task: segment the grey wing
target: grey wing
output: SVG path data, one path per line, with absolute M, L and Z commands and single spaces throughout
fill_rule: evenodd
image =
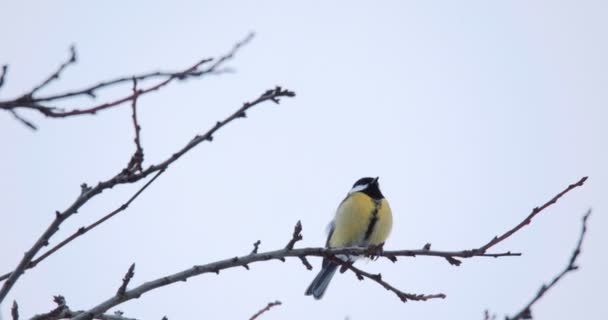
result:
M 335 229 L 335 222 L 332 220 L 328 225 L 326 229 L 326 230 L 328 234 L 325 247 L 329 247 L 329 242 L 332 236 Z M 322 265 L 322 267 L 326 267 L 330 262 L 327 258 L 323 258 Z

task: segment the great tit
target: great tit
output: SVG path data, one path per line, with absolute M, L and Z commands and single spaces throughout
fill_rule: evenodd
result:
M 392 213 L 388 202 L 379 189 L 378 178 L 365 177 L 356 181 L 346 197 L 337 208 L 334 219 L 330 222 L 328 238 L 325 246 L 331 248 L 355 246 L 366 247 L 370 245 L 379 245 L 385 242 L 389 235 L 392 227 Z M 341 265 L 324 258 L 322 264 L 322 269 L 306 290 L 305 295 L 311 295 L 316 299 L 321 299 L 337 269 Z M 341 256 L 339 258 L 345 261 L 354 261 L 354 257 Z

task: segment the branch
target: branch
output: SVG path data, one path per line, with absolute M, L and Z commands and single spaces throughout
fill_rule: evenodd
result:
M 59 108 L 40 104 L 41 101 L 53 101 L 58 99 L 51 99 L 45 98 L 37 99 L 25 96 L 12 101 L 0 102 L 0 109 L 11 109 L 22 108 L 34 110 L 50 118 L 63 118 L 71 116 L 84 115 L 94 115 L 98 112 L 114 107 L 133 100 L 137 96 L 146 94 L 160 89 L 172 82 L 174 80 L 182 77 L 189 76 L 191 72 L 196 71 L 202 65 L 211 61 L 211 59 L 204 59 L 183 71 L 177 73 L 170 76 L 165 80 L 145 89 L 141 89 L 138 94 L 131 94 L 113 101 L 100 104 L 94 106 L 66 111 Z
M 276 306 L 278 306 L 282 304 L 281 302 L 277 300 L 278 301 L 268 303 L 267 306 L 260 310 L 249 319 L 252 320 L 253 320 L 257 318 L 264 313 L 268 311 L 272 308 Z
M 57 305 L 57 307 L 49 312 L 33 316 L 30 320 L 56 320 L 75 317 L 84 313 L 84 311 L 72 311 L 66 304 L 65 298 L 60 295 L 54 297 L 54 301 Z M 95 319 L 106 320 L 136 320 L 138 319 L 123 317 L 121 312 L 117 311 L 114 315 L 108 314 L 101 314 L 96 316 Z
M 246 117 L 246 112 L 256 105 L 269 100 L 276 103 L 280 97 L 294 97 L 295 93 L 277 86 L 275 89 L 269 90 L 264 93 L 254 101 L 244 103 L 242 107 L 237 110 L 224 120 L 218 122 L 204 134 L 196 136 L 184 147 L 159 164 L 153 165 L 138 173 L 125 172 L 123 171 L 108 180 L 99 183 L 94 187 L 90 187 L 83 183 L 80 194 L 74 202 L 66 209 L 62 212 L 56 212 L 55 218 L 30 249 L 25 254 L 6 281 L 0 289 L 0 301 L 1 303 L 12 287 L 31 262 L 34 257 L 43 247 L 47 245 L 51 237 L 57 232 L 60 225 L 66 220 L 73 215 L 86 203 L 92 198 L 105 190 L 118 185 L 132 183 L 136 182 L 154 173 L 166 170 L 170 165 L 203 141 L 212 141 L 214 134 L 229 123 L 236 119 Z
M 301 236 L 302 226 L 300 221 L 298 221 L 295 226 L 294 229 L 292 236 L 292 237 L 288 243 L 285 248 L 288 250 L 292 250 L 296 242 L 302 240 L 303 238 L 302 234 Z
M 78 228 L 74 233 L 29 263 L 25 270 L 30 269 L 34 267 L 67 244 L 103 223 L 112 217 L 128 208 L 131 203 L 153 182 L 165 171 L 161 170 L 151 179 L 142 186 L 138 191 L 133 194 L 129 200 L 114 210 L 90 225 Z M 0 276 L 0 281 L 7 279 L 12 273 L 10 272 Z
M 33 316 L 30 320 L 44 320 L 59 319 L 61 314 L 65 311 L 63 310 L 69 309 L 66 304 L 65 298 L 60 295 L 58 295 L 53 297 L 53 302 L 57 303 L 57 307 L 49 312 L 42 314 Z
M 128 285 L 130 281 L 133 277 L 134 275 L 135 263 L 132 263 L 124 277 L 121 285 L 117 291 L 116 295 L 119 296 L 125 295 L 124 294 Z
M 13 111 L 12 109 L 8 111 L 13 115 L 13 117 L 29 128 L 35 131 L 37 130 L 37 126 L 30 121 L 26 119 L 20 115 L 14 110 Z
M 246 112 L 254 106 L 263 102 L 270 101 L 276 102 L 280 97 L 295 97 L 295 93 L 293 91 L 287 90 L 278 86 L 274 89 L 268 90 L 255 100 L 251 102 L 245 102 L 241 108 L 240 108 L 231 115 L 222 121 L 218 121 L 214 126 L 205 133 L 201 135 L 196 135 L 187 145 L 163 162 L 156 165 L 151 166 L 139 174 L 134 176 L 134 179 L 138 179 L 151 173 L 167 167 L 182 156 L 187 152 L 202 142 L 207 141 L 211 142 L 213 139 L 213 135 L 220 129 L 229 123 L 239 118 L 246 118 Z
M 383 280 L 382 279 L 382 275 L 380 273 L 376 274 L 372 274 L 357 268 L 353 266 L 353 261 L 347 262 L 344 261 L 335 257 L 329 258 L 342 266 L 340 271 L 343 272 L 347 269 L 351 270 L 356 276 L 359 281 L 363 280 L 366 278 L 370 279 L 374 281 L 382 286 L 386 289 L 396 294 L 402 302 L 407 302 L 408 300 L 417 301 L 426 301 L 430 299 L 436 299 L 438 298 L 445 299 L 446 295 L 442 293 L 425 295 L 426 294 L 416 294 L 406 293 L 396 288 Z
M 508 252 L 502 253 L 487 253 L 481 250 L 443 251 L 430 250 L 430 244 L 425 245 L 421 250 L 404 250 L 390 251 L 380 250 L 376 247 L 367 248 L 363 247 L 335 248 L 314 248 L 294 249 L 293 244 L 302 238 L 301 231 L 301 223 L 297 222 L 292 237 L 285 249 L 261 253 L 251 253 L 246 256 L 231 258 L 203 265 L 198 265 L 174 274 L 150 281 L 125 292 L 121 297 L 115 296 L 92 308 L 86 313 L 75 318 L 74 320 L 92 319 L 95 315 L 100 314 L 113 307 L 122 303 L 139 297 L 149 291 L 202 274 L 211 272 L 219 274 L 221 270 L 237 267 L 245 267 L 249 269 L 248 264 L 276 259 L 283 261 L 287 258 L 297 257 L 304 262 L 307 256 L 324 257 L 336 261 L 338 255 L 343 256 L 367 256 L 384 257 L 396 263 L 398 256 L 414 257 L 419 256 L 432 256 L 445 258 L 453 264 L 458 265 L 462 263 L 456 258 L 517 256 L 521 254 Z M 444 293 L 426 295 L 405 293 L 395 288 L 382 280 L 380 274 L 373 275 L 344 262 L 339 262 L 345 268 L 354 272 L 359 279 L 366 277 L 373 280 L 394 293 L 403 301 L 411 300 L 420 301 L 437 298 L 445 298 Z M 583 178 L 576 184 L 570 186 L 544 205 L 541 210 L 553 203 L 569 191 L 582 184 L 587 178 Z M 517 227 L 510 231 L 509 237 L 522 227 Z M 525 220 L 531 220 L 530 216 Z M 539 210 L 535 209 L 537 215 Z
M 91 319 L 98 314 L 102 313 L 111 308 L 130 300 L 138 298 L 147 292 L 178 282 L 186 281 L 188 279 L 206 273 L 218 273 L 222 270 L 243 266 L 275 259 L 280 260 L 287 258 L 297 258 L 310 256 L 321 257 L 334 258 L 338 255 L 364 255 L 369 252 L 368 248 L 361 247 L 329 249 L 327 248 L 317 247 L 315 248 L 289 249 L 285 248 L 278 250 L 265 252 L 230 258 L 202 265 L 197 265 L 170 275 L 164 276 L 157 279 L 145 282 L 138 286 L 127 291 L 120 297 L 115 295 L 98 305 L 90 309 L 84 314 L 77 317 L 73 320 Z M 439 295 L 411 295 L 414 296 L 423 296 L 427 299 L 434 298 L 443 298 Z M 391 255 L 397 253 L 388 251 Z M 415 299 L 411 300 L 425 300 L 421 298 Z M 371 279 L 375 276 L 371 274 Z
M 254 247 L 251 253 L 252 254 L 257 254 L 258 252 L 259 246 L 261 243 L 260 239 L 259 241 L 258 239 L 253 245 Z
M 45 87 L 53 81 L 59 79 L 61 74 L 66 68 L 72 64 L 76 63 L 77 59 L 76 50 L 74 46 L 70 46 L 70 56 L 67 61 L 66 61 L 59 66 L 59 68 L 40 84 L 35 87 L 28 93 L 23 96 L 31 97 L 38 91 Z
M 402 250 L 385 252 L 381 255 L 396 263 L 396 256 L 407 256 L 428 255 L 443 257 L 452 265 L 459 266 L 462 262 L 455 258 L 488 257 L 493 257 L 495 258 L 507 256 L 520 256 L 522 253 L 513 253 L 510 251 L 499 253 L 487 253 L 487 250 L 508 238 L 524 227 L 529 224 L 536 215 L 551 205 L 555 203 L 568 192 L 578 187 L 582 186 L 588 177 L 583 177 L 577 182 L 570 185 L 551 199 L 539 207 L 534 208 L 530 214 L 522 221 L 514 227 L 500 236 L 497 236 L 484 245 L 476 249 L 457 251 L 430 251 L 430 243 L 426 244 L 422 250 Z
M 500 236 L 495 237 L 487 243 L 481 247 L 475 250 L 477 250 L 484 253 L 490 248 L 501 242 L 509 237 L 513 234 L 521 229 L 525 226 L 529 224 L 536 215 L 551 205 L 557 202 L 560 198 L 573 189 L 582 186 L 589 177 L 582 177 L 579 181 L 575 183 L 570 185 L 547 202 L 540 207 L 535 207 L 529 215 L 521 222 L 516 226 L 510 230 L 509 230 Z
M 143 149 L 140 142 L 140 134 L 141 128 L 138 122 L 137 117 L 137 99 L 140 93 L 137 89 L 137 79 L 133 78 L 133 98 L 131 106 L 132 108 L 132 117 L 135 135 L 134 142 L 135 142 L 136 150 L 131 158 L 130 162 L 125 170 L 130 172 L 141 171 L 144 157 Z
M 98 112 L 112 108 L 135 99 L 139 96 L 158 90 L 167 85 L 175 80 L 183 80 L 189 78 L 198 78 L 210 74 L 221 73 L 220 67 L 233 58 L 237 51 L 252 40 L 254 35 L 250 33 L 246 38 L 239 42 L 227 53 L 219 58 L 213 63 L 214 59 L 204 59 L 185 69 L 174 72 L 163 72 L 159 71 L 150 73 L 119 78 L 97 84 L 80 90 L 41 97 L 34 97 L 34 94 L 53 80 L 58 79 L 60 74 L 66 67 L 75 61 L 75 53 L 73 62 L 71 58 L 46 80 L 40 85 L 36 87 L 31 91 L 15 99 L 6 101 L 0 101 L 0 109 L 11 110 L 20 108 L 33 110 L 38 112 L 47 117 L 54 118 L 62 118 L 80 115 L 94 115 Z M 165 79 L 149 87 L 115 100 L 92 106 L 69 110 L 68 111 L 52 106 L 44 105 L 44 103 L 50 102 L 54 102 L 78 96 L 83 96 L 96 97 L 96 91 L 124 83 L 134 79 L 140 81 L 155 78 L 161 78 Z M 212 63 L 209 67 L 201 70 L 201 65 Z
M 511 318 L 505 318 L 508 320 L 532 319 L 531 307 L 541 298 L 556 284 L 567 274 L 580 268 L 576 265 L 576 261 L 581 252 L 583 241 L 587 231 L 587 221 L 592 211 L 589 209 L 582 219 L 582 227 L 578 241 L 576 246 L 571 256 L 568 264 L 564 270 L 560 273 L 548 284 L 543 284 L 535 296 L 521 311 Z

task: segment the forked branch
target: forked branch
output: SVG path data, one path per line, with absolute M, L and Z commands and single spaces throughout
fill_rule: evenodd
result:
M 72 204 L 68 208 L 61 212 L 57 211 L 54 219 L 34 244 L 25 254 L 13 271 L 10 274 L 0 289 L 0 303 L 4 299 L 17 280 L 30 265 L 35 256 L 44 246 L 48 245 L 50 239 L 57 231 L 60 225 L 75 213 L 92 198 L 104 191 L 118 185 L 132 183 L 136 182 L 145 178 L 151 174 L 158 173 L 158 176 L 163 172 L 173 163 L 179 159 L 186 153 L 198 145 L 202 142 L 207 141 L 211 142 L 215 133 L 222 128 L 231 122 L 237 119 L 246 117 L 246 112 L 253 107 L 261 103 L 268 101 L 278 103 L 280 98 L 287 97 L 295 97 L 295 92 L 278 87 L 265 92 L 256 99 L 250 102 L 246 102 L 238 109 L 224 120 L 219 121 L 204 134 L 197 135 L 181 149 L 162 162 L 151 166 L 146 169 L 136 172 L 129 170 L 123 170 L 113 177 L 105 181 L 99 182 L 95 187 L 91 187 L 86 184 L 82 184 L 80 194 Z M 74 240 L 77 236 L 71 239 L 70 241 Z
M 206 75 L 221 73 L 225 63 L 234 57 L 237 51 L 252 40 L 254 35 L 250 33 L 246 38 L 235 44 L 230 51 L 216 59 L 205 58 L 182 70 L 169 72 L 165 71 L 159 71 L 109 80 L 82 89 L 43 96 L 38 96 L 38 92 L 55 80 L 59 79 L 61 75 L 68 67 L 76 62 L 76 52 L 74 47 L 70 48 L 71 55 L 59 68 L 33 89 L 16 98 L 10 100 L 0 101 L 0 109 L 9 111 L 21 122 L 32 129 L 36 128 L 34 124 L 17 113 L 19 109 L 35 111 L 49 118 L 63 118 L 81 115 L 94 115 L 101 111 L 107 110 L 133 100 L 142 95 L 159 90 L 176 80 L 181 80 L 193 78 L 199 78 Z M 67 99 L 82 96 L 96 98 L 98 91 L 132 81 L 154 80 L 152 79 L 162 79 L 154 84 L 114 100 L 70 110 L 66 110 L 60 107 L 48 105 L 48 103 L 57 103 Z M 7 66 L 4 66 L 0 75 L 0 87 L 4 84 Z M 203 68 L 206 64 L 209 67 Z
M 381 274 L 372 274 L 355 267 L 351 263 L 340 260 L 337 256 L 368 256 L 372 255 L 385 257 L 395 262 L 399 256 L 411 257 L 418 256 L 431 256 L 449 259 L 479 257 L 500 257 L 518 255 L 514 253 L 488 253 L 477 250 L 447 251 L 438 251 L 430 250 L 430 246 L 417 250 L 399 250 L 393 251 L 377 250 L 377 248 L 363 248 L 359 247 L 345 248 L 311 248 L 295 249 L 294 244 L 302 238 L 302 227 L 299 220 L 294 229 L 291 239 L 286 247 L 280 250 L 258 253 L 258 244 L 250 254 L 244 256 L 231 258 L 203 265 L 196 265 L 188 269 L 144 283 L 130 290 L 126 290 L 121 296 L 115 295 L 103 302 L 76 317 L 75 320 L 89 320 L 126 301 L 138 298 L 150 291 L 206 273 L 214 273 L 219 274 L 221 270 L 237 267 L 245 267 L 248 271 L 251 264 L 270 260 L 284 260 L 288 258 L 299 258 L 306 265 L 310 266 L 305 258 L 313 256 L 328 258 L 342 265 L 342 269 L 352 271 L 360 280 L 366 278 L 371 279 L 396 295 L 404 302 L 409 300 L 422 301 L 446 297 L 444 293 L 428 294 L 420 294 L 406 293 L 396 288 L 382 278 Z M 565 191 L 559 193 L 557 199 L 583 183 L 585 179 L 581 179 L 581 183 L 573 187 L 569 186 Z M 543 205 L 541 211 L 549 205 Z

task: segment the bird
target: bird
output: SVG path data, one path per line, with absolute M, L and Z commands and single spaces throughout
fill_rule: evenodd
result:
M 336 210 L 335 216 L 328 226 L 329 231 L 325 246 L 327 248 L 334 248 L 356 246 L 360 247 L 377 246 L 382 244 L 387 240 L 392 228 L 392 212 L 388 202 L 380 190 L 378 181 L 380 177 L 363 177 L 355 182 L 353 186 Z M 322 268 L 307 289 L 305 295 L 311 295 L 317 300 L 321 299 L 340 264 L 324 258 L 322 262 Z M 338 256 L 339 259 L 346 261 L 354 261 L 356 257 Z

